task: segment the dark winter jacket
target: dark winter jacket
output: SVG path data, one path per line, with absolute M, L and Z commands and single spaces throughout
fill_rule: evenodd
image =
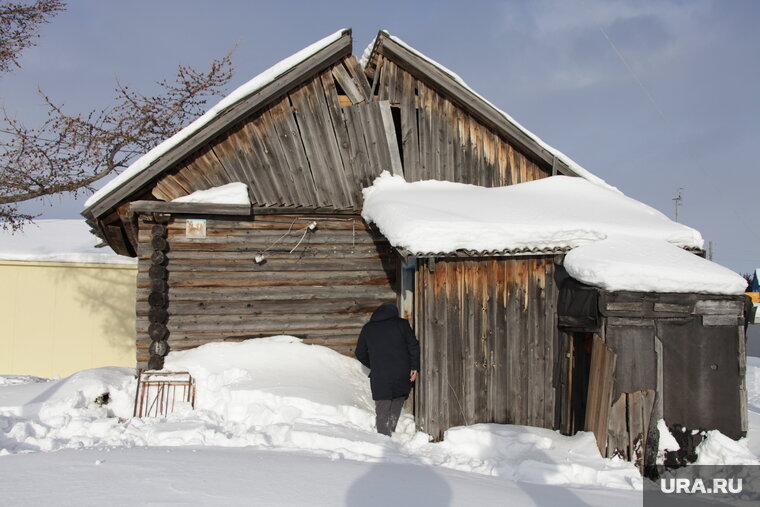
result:
M 400 318 L 398 308 L 392 304 L 384 304 L 375 310 L 369 322 L 362 328 L 355 351 L 356 358 L 370 369 L 370 381 L 373 400 L 385 400 L 407 396 L 411 389 L 410 374 L 411 370 L 419 370 L 420 357 L 419 344 L 407 320 Z

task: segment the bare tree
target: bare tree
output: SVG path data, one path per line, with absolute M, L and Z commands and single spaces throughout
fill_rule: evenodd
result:
M 31 199 L 65 192 L 74 193 L 91 189 L 94 182 L 111 173 L 127 167 L 136 156 L 146 152 L 175 133 L 192 119 L 203 113 L 208 98 L 221 95 L 234 71 L 230 53 L 222 58 L 213 60 L 209 71 L 201 72 L 184 65 L 179 65 L 174 79 L 158 81 L 159 93 L 146 96 L 118 82 L 111 107 L 84 113 L 67 113 L 62 106 L 40 92 L 48 111 L 48 118 L 41 126 L 29 127 L 16 120 L 3 109 L 0 142 L 0 227 L 18 229 L 34 217 L 19 212 L 18 204 Z M 18 65 L 19 52 L 31 45 L 37 26 L 62 9 L 64 4 L 55 0 L 40 0 L 33 5 L 47 11 L 37 11 L 37 18 L 17 4 L 0 3 L 0 28 L 5 28 L 3 17 L 6 12 L 24 11 L 26 17 L 14 23 L 13 40 L 6 41 L 6 31 L 0 32 L 0 47 L 3 52 L 0 61 L 0 70 L 9 70 L 12 64 Z
M 39 35 L 39 24 L 50 22 L 51 18 L 65 9 L 65 3 L 61 0 L 39 0 L 30 5 L 11 2 L 0 2 L 0 72 L 9 72 L 15 67 L 20 67 L 19 60 L 20 54 L 27 48 L 35 45 L 34 41 Z

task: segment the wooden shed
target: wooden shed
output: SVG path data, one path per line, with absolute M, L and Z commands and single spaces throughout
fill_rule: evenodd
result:
M 365 67 L 351 53 L 351 31 L 345 30 L 326 38 L 250 81 L 213 110 L 138 161 L 89 200 L 83 213 L 97 234 L 118 253 L 138 257 L 137 316 L 137 365 L 158 367 L 165 353 L 219 340 L 238 340 L 284 332 L 350 354 L 359 330 L 377 304 L 396 300 L 398 258 L 386 240 L 361 219 L 362 191 L 384 169 L 410 180 L 441 179 L 490 186 L 508 185 L 560 173 L 575 174 L 562 160 L 456 79 L 386 33 L 380 31 Z M 251 206 L 223 204 L 172 202 L 175 198 L 232 182 L 248 184 Z M 190 236 L 189 229 L 197 221 L 203 221 L 205 237 Z M 260 254 L 266 262 L 254 262 Z
M 682 441 L 694 440 L 695 446 L 704 436 L 693 432 L 716 428 L 734 440 L 745 436 L 748 428 L 745 383 L 747 298 L 743 295 L 650 293 L 626 291 L 611 292 L 566 279 L 560 290 L 558 320 L 560 330 L 558 410 L 560 430 L 569 434 L 581 429 L 594 430 L 600 451 L 608 456 L 619 455 L 632 460 L 644 458 L 649 430 L 654 430 L 657 420 L 663 419 Z M 647 445 L 657 448 L 655 439 Z M 646 458 L 653 458 L 653 451 Z
M 408 181 L 439 180 L 498 188 L 559 175 L 599 180 L 550 147 L 467 87 L 459 78 L 386 32 L 379 32 L 367 60 L 361 63 L 352 55 L 351 30 L 344 30 L 319 41 L 242 86 L 208 113 L 139 160 L 88 200 L 84 214 L 96 234 L 119 254 L 138 257 L 137 300 L 137 367 L 160 368 L 168 351 L 195 347 L 204 343 L 288 334 L 350 354 L 362 325 L 380 303 L 397 302 L 414 325 L 423 345 L 423 367 L 414 404 L 418 425 L 437 438 L 450 426 L 492 421 L 557 428 L 570 432 L 580 428 L 567 422 L 576 413 L 565 409 L 572 400 L 564 383 L 572 374 L 565 358 L 575 332 L 589 332 L 604 340 L 603 325 L 569 331 L 558 324 L 563 246 L 532 250 L 449 252 L 420 255 L 394 245 L 376 227 L 362 219 L 363 191 L 385 170 Z M 250 204 L 179 202 L 174 199 L 235 182 L 245 183 Z

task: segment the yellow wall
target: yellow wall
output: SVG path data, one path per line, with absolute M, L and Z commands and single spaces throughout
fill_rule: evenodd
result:
M 34 375 L 43 377 L 66 376 L 83 369 L 105 366 L 120 366 L 135 367 L 135 294 L 137 265 L 6 261 L 0 260 L 0 374 Z

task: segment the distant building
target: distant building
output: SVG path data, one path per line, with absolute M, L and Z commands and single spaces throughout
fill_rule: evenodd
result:
M 134 287 L 138 265 L 131 259 L 116 255 L 109 250 L 94 248 L 97 241 L 83 220 L 38 220 L 24 227 L 23 232 L 0 231 L 0 374 L 36 375 L 42 377 L 65 376 L 84 369 L 106 366 L 134 366 L 135 343 Z

